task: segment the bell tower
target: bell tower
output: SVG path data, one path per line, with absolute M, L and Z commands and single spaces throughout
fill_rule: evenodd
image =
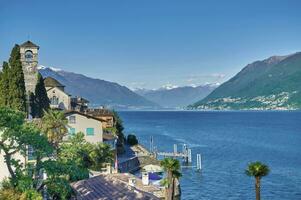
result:
M 20 45 L 20 50 L 22 67 L 24 75 L 25 85 L 26 89 L 26 93 L 30 92 L 34 93 L 37 82 L 37 78 L 38 68 L 37 70 L 38 62 L 38 54 L 39 46 L 38 46 L 30 41 L 26 41 L 26 42 Z

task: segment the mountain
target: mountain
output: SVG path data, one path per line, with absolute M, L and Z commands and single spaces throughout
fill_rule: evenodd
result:
M 205 85 L 196 87 L 189 86 L 181 87 L 166 87 L 155 90 L 152 90 L 140 89 L 134 91 L 149 100 L 156 103 L 165 108 L 182 108 L 187 106 L 205 97 L 217 87 L 218 86 L 211 84 L 207 84 L 209 85 Z
M 268 110 L 291 109 L 301 109 L 301 52 L 287 56 L 274 56 L 267 59 L 249 64 L 236 75 L 228 81 L 224 83 L 217 88 L 209 95 L 205 98 L 188 107 L 194 109 L 253 109 Z
M 89 100 L 91 106 L 97 106 L 104 105 L 116 109 L 152 109 L 160 107 L 154 103 L 135 93 L 126 87 L 113 82 L 92 78 L 83 75 L 54 68 L 40 66 L 39 71 L 44 78 L 51 77 L 57 80 L 67 87 L 65 87 L 66 92 L 74 96 L 81 96 Z

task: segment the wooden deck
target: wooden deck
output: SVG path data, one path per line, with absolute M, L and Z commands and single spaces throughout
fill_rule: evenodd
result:
M 184 157 L 182 158 L 188 157 L 188 155 L 184 153 L 180 152 L 175 153 L 173 152 L 156 152 L 156 154 L 161 156 L 168 157 Z

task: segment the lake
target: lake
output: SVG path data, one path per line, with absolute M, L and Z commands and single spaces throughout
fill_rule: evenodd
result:
M 271 170 L 270 174 L 262 179 L 261 193 L 262 199 L 279 200 L 294 200 L 301 199 L 301 112 L 290 112 L 286 111 L 280 112 L 265 111 L 251 112 L 244 111 L 238 112 L 222 112 L 166 111 L 124 111 L 119 113 L 124 122 L 125 130 L 126 134 L 133 133 L 137 135 L 139 142 L 149 148 L 150 135 L 154 137 L 154 146 L 161 151 L 173 151 L 173 144 L 179 144 L 178 149 L 181 149 L 181 145 L 185 143 L 192 149 L 193 161 L 192 166 L 196 166 L 196 153 L 202 153 L 202 172 L 197 172 L 195 168 L 183 168 L 181 181 L 182 195 L 182 199 L 186 200 L 209 199 L 237 199 L 241 200 L 250 199 L 255 199 L 254 185 L 255 179 L 245 175 L 245 170 L 249 162 L 258 160 L 267 164 Z

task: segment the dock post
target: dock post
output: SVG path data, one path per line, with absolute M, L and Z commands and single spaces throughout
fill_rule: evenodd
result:
M 197 170 L 199 170 L 199 172 L 202 168 L 202 159 L 201 154 L 197 154 Z
M 153 147 L 153 136 L 150 136 L 150 151 L 152 154 L 154 150 Z
M 174 154 L 178 153 L 177 152 L 177 144 L 174 144 Z
M 187 153 L 188 151 L 188 156 L 187 154 L 188 158 L 188 163 L 191 163 L 192 161 L 191 153 L 192 155 L 191 150 L 192 149 L 188 149 Z
M 186 154 L 187 153 L 187 149 L 186 144 L 183 144 L 183 146 L 182 153 Z

